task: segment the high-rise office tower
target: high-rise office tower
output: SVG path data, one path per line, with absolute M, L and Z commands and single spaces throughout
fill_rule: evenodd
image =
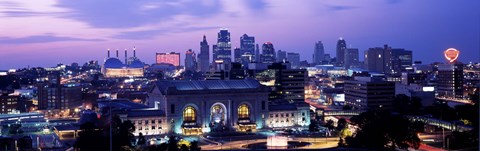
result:
M 358 66 L 359 60 L 359 50 L 356 48 L 347 48 L 345 51 L 345 66 L 347 69 L 352 68 L 360 67 Z
M 401 74 L 401 72 L 406 71 L 406 68 L 411 67 L 412 67 L 412 51 L 407 50 L 403 49 L 391 49 L 391 56 L 390 60 L 391 64 L 391 68 L 389 73 L 394 74 Z
M 321 63 L 325 60 L 325 56 L 324 47 L 322 41 L 319 41 L 315 43 L 313 58 L 312 62 L 315 66 L 316 65 L 323 64 Z
M 345 58 L 344 59 L 346 47 L 346 42 L 341 36 L 340 38 L 337 42 L 336 51 L 336 65 L 339 66 L 344 66 Z
M 344 85 L 345 97 L 345 102 L 349 105 L 358 109 L 391 109 L 392 107 L 393 100 L 395 96 L 395 82 L 384 81 L 378 77 L 355 77 L 354 80 L 346 80 Z
M 255 62 L 261 62 L 261 56 L 259 46 L 260 45 L 256 44 L 255 51 Z
M 200 42 L 200 54 L 198 56 L 199 61 L 198 64 L 198 69 L 200 72 L 204 72 L 204 73 L 208 71 L 209 69 L 209 63 L 210 65 L 209 56 L 209 47 L 208 43 L 206 39 L 206 38 L 205 34 L 203 37 L 203 41 Z
M 180 53 L 170 52 L 172 53 L 156 53 L 156 63 L 158 64 L 163 63 L 172 64 L 172 65 L 177 67 L 180 66 Z
M 196 56 L 195 52 L 190 49 L 187 52 L 186 50 L 185 57 L 185 69 L 191 71 L 196 71 Z
M 382 49 L 381 47 L 369 48 L 365 53 L 365 66 L 368 71 L 372 71 L 382 73 L 391 74 L 395 74 L 400 75 L 402 71 L 406 71 L 406 68 L 412 66 L 412 52 L 408 50 L 402 49 L 393 49 L 386 44 Z
M 262 49 L 262 62 L 265 63 L 274 63 L 276 61 L 275 56 L 275 50 L 273 44 L 271 42 L 267 42 L 263 44 Z
M 248 63 L 257 61 L 256 60 L 255 45 L 255 37 L 251 36 L 249 36 L 246 34 L 245 34 L 240 37 L 240 46 L 241 58 L 241 62 L 244 67 L 248 66 Z
M 230 34 L 228 30 L 229 29 L 223 28 L 218 32 L 218 35 L 217 44 L 213 46 L 214 50 L 213 49 L 214 59 L 214 63 L 219 64 L 223 64 L 226 70 L 230 69 L 230 65 L 232 61 L 231 52 L 231 43 Z M 218 67 L 217 65 L 214 67 Z
M 440 97 L 455 98 L 459 98 L 459 99 L 463 98 L 463 64 L 454 62 L 453 63 L 443 64 L 439 64 L 438 67 L 437 84 L 438 94 Z
M 242 62 L 241 58 L 242 60 L 241 56 L 242 58 L 242 53 L 240 48 L 235 48 L 233 52 L 234 52 L 234 61 L 233 62 L 241 63 Z
M 299 69 L 300 65 L 300 54 L 298 53 L 293 53 L 289 52 L 288 54 L 287 52 L 287 60 L 290 62 L 292 70 L 293 69 Z
M 384 57 L 385 58 L 384 48 L 378 47 L 374 47 L 376 48 L 369 48 L 369 49 L 365 51 L 365 60 L 364 58 L 365 67 L 368 71 L 373 72 L 383 73 L 385 71 L 386 65 Z
M 307 81 L 307 71 L 304 69 L 289 69 L 287 63 L 274 63 L 268 66 L 269 71 L 273 72 L 274 83 L 272 86 L 274 87 L 269 97 L 269 104 L 283 104 L 296 103 L 300 103 L 305 101 L 305 85 Z
M 282 61 L 287 60 L 287 52 L 285 51 L 279 50 L 278 49 L 277 54 L 276 62 L 284 62 Z

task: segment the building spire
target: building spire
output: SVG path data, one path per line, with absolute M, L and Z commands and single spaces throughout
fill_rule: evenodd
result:
M 136 47 L 134 45 L 133 50 L 133 57 L 136 58 Z

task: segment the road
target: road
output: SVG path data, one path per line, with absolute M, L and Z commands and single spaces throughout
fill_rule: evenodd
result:
M 309 142 L 313 144 L 304 147 L 298 148 L 301 149 L 321 149 L 337 147 L 338 145 L 339 138 L 326 138 L 328 139 L 322 138 L 307 138 L 304 137 L 300 138 L 294 138 L 290 141 Z M 242 146 L 244 146 L 250 144 L 266 142 L 266 139 L 258 139 L 254 140 L 247 140 L 237 141 L 225 142 L 224 144 L 220 145 L 205 145 L 201 146 L 202 150 L 216 150 L 243 149 L 247 149 Z

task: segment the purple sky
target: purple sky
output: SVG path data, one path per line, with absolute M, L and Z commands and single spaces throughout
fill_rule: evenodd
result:
M 38 0 L 32 1 L 4 0 L 0 3 L 0 69 L 20 68 L 28 66 L 34 67 L 38 66 L 47 67 L 62 63 L 69 64 L 73 62 L 83 63 L 89 60 L 105 60 L 107 48 L 120 50 L 137 48 L 137 56 L 146 63 L 155 63 L 155 52 L 181 52 L 183 65 L 183 53 L 190 48 L 199 53 L 199 43 L 205 33 L 209 44 L 215 43 L 218 30 L 222 27 L 228 28 L 231 33 L 233 47 L 239 47 L 239 37 L 245 33 L 256 37 L 257 43 L 272 42 L 275 48 L 291 52 L 300 52 L 302 60 L 311 61 L 315 41 L 323 41 L 327 53 L 335 56 L 335 47 L 338 37 L 345 37 L 348 46 L 360 49 L 360 57 L 363 61 L 363 51 L 371 47 L 380 47 L 387 43 L 395 48 L 404 48 L 413 51 L 414 60 L 421 60 L 426 63 L 437 61 L 445 61 L 442 52 L 451 46 L 461 51 L 459 59 L 464 62 L 478 62 L 480 58 L 480 1 L 474 0 L 453 1 L 449 0 L 315 0 L 274 0 L 270 1 L 250 0 L 235 1 L 197 0 L 168 0 L 164 1 L 144 0 L 125 1 L 111 0 L 88 0 L 74 1 Z

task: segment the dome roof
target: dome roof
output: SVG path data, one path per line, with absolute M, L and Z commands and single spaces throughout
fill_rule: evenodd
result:
M 104 64 L 104 67 L 107 68 L 120 68 L 124 67 L 124 65 L 119 59 L 115 58 L 110 58 L 106 60 Z
M 129 66 L 131 68 L 143 68 L 145 66 L 144 63 L 137 59 L 133 61 Z

